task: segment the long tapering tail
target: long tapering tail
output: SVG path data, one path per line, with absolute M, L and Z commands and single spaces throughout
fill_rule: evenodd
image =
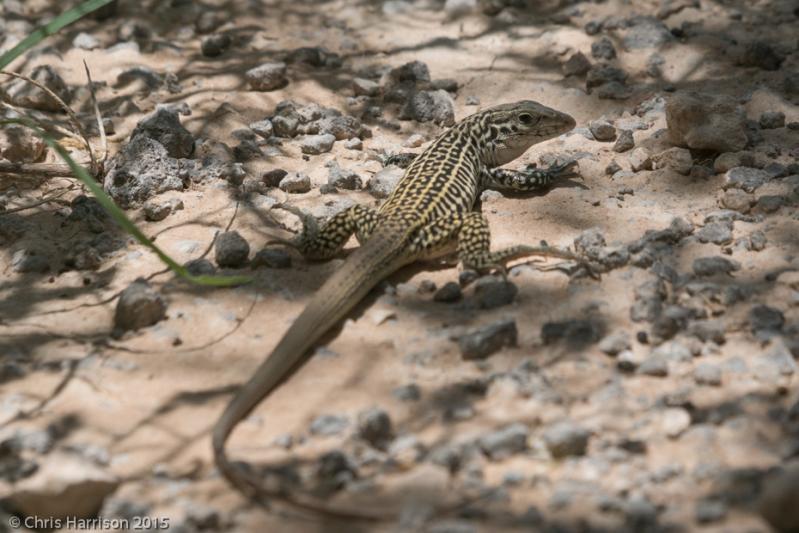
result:
M 269 394 L 294 373 L 306 359 L 307 352 L 328 330 L 336 325 L 380 281 L 410 261 L 405 255 L 408 230 L 403 227 L 400 231 L 396 226 L 390 229 L 377 228 L 366 244 L 354 252 L 315 295 L 272 352 L 230 402 L 214 427 L 212 439 L 215 462 L 221 473 L 239 490 L 254 501 L 264 504 L 263 498 L 278 498 L 298 507 L 346 519 L 375 519 L 379 517 L 333 510 L 319 504 L 307 503 L 296 498 L 279 495 L 264 488 L 258 480 L 231 462 L 225 453 L 225 444 L 236 425 Z

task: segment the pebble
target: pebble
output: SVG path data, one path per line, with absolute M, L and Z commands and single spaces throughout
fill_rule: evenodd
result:
M 590 437 L 590 431 L 579 425 L 573 422 L 567 420 L 559 422 L 545 430 L 543 434 L 543 439 L 546 446 L 553 458 L 558 459 L 570 456 L 580 456 L 585 454 L 587 449 Z
M 22 273 L 45 273 L 50 271 L 50 262 L 48 257 L 44 254 L 37 250 L 25 248 L 15 251 L 11 258 L 11 264 L 13 272 Z
M 700 363 L 694 370 L 693 376 L 696 383 L 700 385 L 719 386 L 722 384 L 722 372 L 720 367 L 716 365 L 708 363 Z
M 465 101 L 465 105 L 470 106 L 476 106 L 480 105 L 480 101 L 479 97 L 472 95 L 468 95 L 470 96 L 467 96 Z
M 392 395 L 396 398 L 401 401 L 418 401 L 421 397 L 421 391 L 418 385 L 413 383 L 405 385 L 396 388 L 392 391 Z
M 777 211 L 788 203 L 787 199 L 785 197 L 777 195 L 764 195 L 759 197 L 758 197 L 754 207 L 755 211 L 763 213 L 773 213 Z
M 302 153 L 312 155 L 316 155 L 328 152 L 331 150 L 336 140 L 335 136 L 329 133 L 326 133 L 318 135 L 309 135 L 302 139 L 300 146 Z
M 248 126 L 252 131 L 261 137 L 265 139 L 269 139 L 274 133 L 274 128 L 272 123 L 268 118 L 263 120 L 251 123 Z
M 617 358 L 617 365 L 619 369 L 624 372 L 632 372 L 636 370 L 644 360 L 644 356 L 639 353 L 629 350 L 624 350 L 618 353 Z
M 754 41 L 747 45 L 738 59 L 738 64 L 744 66 L 758 67 L 758 68 L 769 71 L 775 71 L 779 69 L 784 59 L 784 57 L 779 53 L 769 44 L 763 41 Z
M 274 248 L 265 248 L 256 253 L 251 262 L 251 266 L 253 269 L 263 267 L 278 269 L 283 269 L 290 268 L 292 264 L 291 256 L 286 252 L 282 250 Z
M 354 170 L 341 168 L 335 159 L 330 161 L 327 165 L 329 169 L 328 176 L 328 185 L 338 188 L 348 190 L 358 190 L 362 188 L 363 184 L 359 175 Z
M 483 452 L 493 460 L 499 460 L 524 451 L 527 449 L 527 442 L 529 431 L 526 425 L 519 423 L 515 423 L 484 435 L 478 439 L 478 445 Z
M 515 299 L 518 292 L 516 285 L 506 279 L 496 276 L 484 276 L 477 280 L 474 289 L 473 301 L 479 309 L 491 309 L 511 304 Z
M 664 410 L 660 414 L 660 427 L 664 434 L 670 438 L 677 438 L 688 429 L 691 423 L 690 415 L 685 409 L 679 408 L 669 408 Z
M 294 194 L 300 194 L 309 192 L 311 190 L 312 186 L 310 177 L 306 174 L 301 172 L 293 172 L 288 174 L 280 180 L 279 187 L 283 192 Z
M 562 69 L 564 76 L 584 76 L 591 68 L 591 62 L 582 52 L 576 52 L 563 64 Z
M 786 118 L 784 113 L 779 111 L 768 111 L 761 114 L 759 118 L 759 124 L 762 129 L 774 129 L 784 127 Z
M 656 18 L 648 16 L 634 16 L 625 21 L 626 30 L 623 35 L 622 41 L 625 49 L 630 50 L 652 48 L 660 48 L 665 44 L 674 40 L 674 38 L 666 25 L 661 21 Z
M 616 129 L 611 123 L 605 120 L 597 120 L 589 122 L 589 129 L 594 138 L 598 141 L 605 142 L 614 140 L 616 137 Z
M 628 157 L 629 162 L 631 167 L 634 172 L 638 172 L 642 170 L 648 170 L 652 168 L 652 159 L 647 149 L 640 147 L 633 150 Z
M 245 77 L 252 90 L 259 91 L 272 91 L 283 87 L 289 83 L 286 77 L 286 64 L 281 62 L 274 63 L 266 63 L 246 71 Z
M 712 243 L 722 245 L 732 242 L 733 238 L 733 224 L 730 220 L 723 222 L 715 222 L 707 224 L 700 229 L 696 234 L 697 239 L 703 243 Z
M 734 167 L 726 172 L 724 188 L 737 188 L 745 191 L 751 193 L 768 181 L 771 176 L 765 171 L 760 169 L 748 167 Z
M 165 107 L 159 107 L 155 112 L 141 120 L 130 135 L 132 140 L 139 136 L 143 136 L 155 140 L 163 146 L 170 157 L 178 159 L 189 157 L 194 150 L 194 136 L 181 124 L 178 112 Z
M 761 304 L 752 307 L 749 312 L 748 319 L 751 332 L 760 338 L 768 338 L 779 333 L 782 329 L 786 319 L 780 310 L 770 306 Z
M 723 192 L 719 200 L 720 207 L 733 210 L 742 213 L 748 213 L 755 202 L 755 198 L 753 194 L 740 189 L 729 189 Z
M 184 205 L 181 199 L 175 199 L 170 201 L 158 202 L 151 200 L 145 203 L 143 207 L 145 219 L 149 221 L 158 221 L 162 220 L 175 211 L 184 209 Z
M 646 375 L 656 377 L 666 377 L 669 373 L 669 367 L 668 362 L 665 358 L 654 355 L 648 357 L 638 366 L 637 371 L 638 374 Z
M 390 166 L 380 170 L 371 178 L 367 184 L 367 189 L 375 198 L 382 199 L 387 198 L 394 189 L 404 173 L 403 169 L 394 166 Z
M 653 156 L 653 168 L 657 169 L 668 168 L 682 175 L 688 175 L 694 166 L 693 159 L 689 150 L 682 148 L 674 147 Z
M 73 39 L 72 43 L 73 47 L 82 49 L 87 50 L 93 50 L 101 47 L 100 41 L 95 37 L 85 32 L 81 32 Z
M 250 250 L 249 244 L 236 230 L 220 233 L 217 238 L 214 246 L 215 252 L 215 260 L 218 266 L 223 267 L 238 268 L 244 266 L 247 262 Z
M 609 61 L 615 59 L 617 54 L 612 42 L 607 37 L 603 37 L 591 45 L 591 54 L 593 58 Z
M 330 436 L 342 433 L 349 425 L 349 421 L 347 417 L 342 415 L 337 415 L 325 414 L 319 416 L 312 421 L 309 429 L 311 434 L 321 436 Z
M 455 121 L 454 108 L 454 101 L 447 91 L 439 89 L 435 91 L 420 91 L 413 94 L 407 100 L 400 112 L 399 117 L 402 120 L 415 120 L 419 122 L 434 122 L 442 126 L 449 126 L 453 125 Z
M 363 150 L 363 142 L 360 138 L 354 137 L 345 141 L 344 142 L 344 147 L 350 150 Z
M 360 412 L 358 418 L 358 436 L 379 449 L 385 449 L 392 436 L 392 425 L 390 417 L 385 410 L 378 408 L 373 408 Z
M 462 292 L 459 284 L 455 282 L 448 282 L 436 291 L 432 299 L 437 302 L 448 303 L 458 302 L 462 297 Z
M 632 130 L 623 129 L 619 130 L 618 137 L 614 143 L 613 150 L 618 153 L 622 153 L 630 150 L 634 148 L 635 144 Z
M 206 275 L 213 275 L 216 273 L 216 269 L 212 263 L 208 260 L 203 258 L 199 258 L 188 261 L 184 266 L 190 274 L 195 276 Z
M 219 34 L 214 34 L 203 37 L 201 41 L 201 51 L 204 56 L 209 57 L 217 57 L 226 51 L 232 44 L 232 38 L 226 33 Z
M 737 261 L 718 256 L 712 257 L 703 257 L 695 259 L 692 266 L 694 273 L 698 276 L 712 276 L 718 274 L 730 274 L 735 271 L 740 270 L 741 266 Z
M 416 148 L 420 146 L 425 142 L 425 138 L 420 134 L 414 133 L 405 140 L 402 146 L 409 148 Z
M 352 81 L 352 86 L 355 96 L 362 96 L 373 97 L 379 95 L 380 87 L 377 82 L 367 79 L 355 77 Z
M 629 350 L 631 346 L 629 335 L 626 331 L 619 331 L 606 336 L 598 342 L 598 348 L 604 353 L 611 356 L 615 356 L 625 350 Z
M 696 320 L 689 325 L 688 332 L 703 342 L 711 341 L 717 344 L 723 344 L 726 339 L 726 328 L 724 323 L 719 320 Z
M 502 348 L 508 346 L 515 346 L 517 343 L 517 338 L 518 334 L 515 320 L 511 319 L 505 319 L 489 325 L 474 329 L 463 335 L 458 338 L 458 343 L 463 360 L 478 360 L 485 359 Z
M 261 176 L 261 181 L 268 187 L 278 187 L 283 178 L 284 178 L 288 175 L 288 171 L 278 168 L 264 172 Z
M 290 138 L 296 135 L 299 125 L 299 119 L 291 116 L 277 115 L 271 119 L 275 135 L 279 137 Z
M 158 292 L 152 288 L 146 280 L 139 278 L 126 287 L 120 295 L 116 306 L 114 318 L 114 326 L 116 330 L 121 331 L 137 330 L 154 324 L 162 320 L 166 317 L 167 304 Z

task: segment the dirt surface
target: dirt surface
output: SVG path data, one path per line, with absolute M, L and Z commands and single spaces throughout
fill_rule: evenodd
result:
M 300 228 L 295 216 L 269 208 L 280 201 L 324 217 L 352 204 L 379 205 L 368 185 L 387 154 L 421 151 L 445 126 L 400 118 L 403 104 L 385 96 L 385 72 L 415 60 L 427 64 L 432 80 L 455 80 L 458 90 L 449 92 L 456 120 L 499 103 L 531 99 L 573 115 L 577 130 L 534 147 L 508 167 L 547 163 L 555 156 L 578 158 L 581 179 L 561 179 L 546 193 L 516 196 L 486 193 L 482 202 L 495 247 L 523 243 L 574 247 L 575 238 L 594 239 L 601 280 L 527 263 L 510 268 L 508 279 L 519 291 L 503 305 L 482 309 L 473 282 L 455 303 L 436 302 L 430 287 L 458 281 L 457 267 L 420 264 L 391 276 L 318 349 L 306 365 L 240 425 L 227 447 L 232 457 L 300 479 L 289 490 L 313 492 L 339 508 L 384 513 L 385 524 L 329 522 L 276 504 L 269 512 L 250 504 L 220 477 L 211 460 L 209 430 L 233 392 L 252 372 L 342 259 L 314 264 L 291 251 L 292 268 L 221 268 L 218 272 L 251 274 L 253 283 L 232 289 L 197 288 L 174 278 L 154 254 L 128 237 L 85 198 L 73 178 L 3 177 L 0 218 L 0 490 L 6 511 L 23 517 L 73 514 L 134 520 L 167 519 L 170 531 L 765 531 L 797 529 L 799 439 L 799 303 L 797 199 L 799 148 L 798 7 L 791 1 L 514 2 L 494 15 L 488 3 L 418 1 L 177 1 L 122 3 L 110 18 L 81 20 L 13 64 L 11 69 L 29 75 L 37 65 L 51 65 L 73 92 L 71 103 L 98 145 L 82 61 L 91 69 L 103 115 L 113 122 L 108 169 L 139 123 L 162 103 L 177 109 L 195 152 L 171 158 L 193 165 L 219 158 L 232 175 L 217 177 L 207 169 L 167 190 L 130 201 L 127 214 L 181 264 L 208 254 L 217 232 L 234 229 L 249 243 L 251 259 L 272 238 Z M 657 161 L 675 142 L 668 136 L 665 102 L 690 91 L 729 96 L 749 118 L 742 167 L 768 174 L 750 193 L 735 188 L 713 149 L 691 149 L 686 169 Z M 343 138 L 322 154 L 303 154 L 304 135 L 266 138 L 253 134 L 248 125 L 277 115 L 276 106 L 285 100 L 337 109 L 362 121 L 362 149 L 350 149 Z M 120 292 L 141 276 L 166 305 L 165 319 L 134 331 L 114 330 L 115 310 Z M 476 361 L 463 358 L 457 339 L 504 319 L 514 320 L 518 340 Z M 57 2 L 4 2 L 4 50 L 22 38 Z M 285 80 L 274 90 L 253 90 L 244 73 L 262 64 L 283 61 L 299 47 L 318 47 L 310 63 L 287 61 Z M 585 71 L 566 77 L 563 66 L 579 51 L 593 65 L 615 65 L 628 75 L 622 85 L 587 89 Z M 311 191 L 291 194 L 265 183 L 263 176 L 274 168 L 310 176 Z M 324 194 L 333 159 L 359 176 L 364 188 Z M 736 261 L 739 270 L 702 276 L 695 259 L 716 256 Z M 655 238 L 651 261 L 640 255 L 647 231 L 673 228 L 677 217 L 686 229 L 678 236 Z M 200 43 L 210 35 L 231 37 L 217 56 L 203 55 Z M 615 127 L 612 141 L 597 141 L 588 124 L 603 118 Z M 161 221 L 147 221 L 144 203 L 178 205 Z M 614 140 L 625 128 L 633 131 L 635 150 L 614 152 Z M 354 98 L 353 78 L 371 80 L 377 96 Z M 91 51 L 72 41 L 83 31 L 98 41 Z M 783 124 L 773 128 L 765 112 L 783 112 Z M 50 194 L 62 194 L 56 200 L 17 212 Z M 362 426 L 378 419 L 375 441 Z M 628 256 L 613 264 L 610 252 Z M 62 114 L 47 115 L 66 127 Z M 74 142 L 73 155 L 87 159 Z

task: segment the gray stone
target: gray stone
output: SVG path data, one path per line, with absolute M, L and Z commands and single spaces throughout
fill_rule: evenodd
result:
M 661 417 L 660 426 L 664 434 L 671 438 L 676 438 L 683 434 L 690 426 L 691 422 L 690 414 L 684 408 L 666 408 L 661 413 Z
M 355 96 L 364 96 L 373 97 L 379 95 L 380 87 L 378 83 L 374 81 L 362 78 L 357 78 L 357 77 L 352 80 L 352 85 Z
M 72 43 L 73 47 L 82 49 L 87 50 L 93 50 L 101 47 L 99 40 L 95 37 L 85 32 L 81 32 L 73 39 Z
M 586 86 L 589 90 L 593 88 L 602 86 L 611 83 L 617 83 L 623 86 L 628 76 L 626 72 L 616 67 L 601 65 L 596 65 L 588 71 L 586 81 Z
M 748 213 L 755 202 L 755 198 L 754 195 L 743 190 L 735 188 L 731 188 L 723 192 L 723 193 L 719 200 L 719 203 L 721 207 L 743 213 Z
M 494 460 L 499 460 L 524 451 L 526 450 L 529 431 L 526 425 L 519 423 L 515 423 L 484 435 L 478 439 L 478 445 L 483 452 L 490 458 Z
M 213 275 L 216 273 L 216 269 L 212 263 L 208 260 L 203 258 L 191 260 L 184 265 L 190 274 L 195 276 L 206 275 Z
M 738 58 L 738 64 L 744 66 L 757 67 L 764 70 L 771 71 L 777 71 L 784 60 L 784 56 L 776 50 L 769 44 L 763 41 L 755 41 L 748 44 Z
M 291 116 L 277 115 L 271 119 L 272 125 L 276 136 L 281 137 L 290 138 L 296 135 L 299 125 L 299 119 L 295 117 Z
M 788 203 L 787 199 L 785 197 L 777 195 L 763 195 L 763 196 L 758 197 L 755 207 L 755 211 L 763 213 L 773 213 L 777 211 L 782 207 Z
M 784 127 L 786 118 L 784 113 L 779 111 L 767 111 L 762 113 L 759 119 L 759 124 L 762 129 L 774 129 Z
M 50 271 L 50 263 L 48 257 L 40 252 L 26 248 L 18 250 L 12 255 L 11 261 L 12 271 L 19 273 L 45 273 Z
M 598 98 L 600 99 L 623 100 L 628 98 L 632 95 L 632 91 L 621 82 L 612 81 L 607 83 L 606 83 L 599 86 L 596 92 Z
M 564 76 L 581 76 L 586 74 L 591 68 L 591 64 L 587 57 L 582 52 L 576 52 L 570 56 L 568 60 L 563 64 L 562 69 Z
M 708 363 L 700 363 L 694 370 L 693 376 L 696 383 L 700 385 L 719 386 L 722 384 L 722 372 L 720 367 L 716 365 Z
M 104 180 L 104 189 L 124 209 L 144 201 L 153 195 L 170 190 L 182 190 L 184 185 L 181 176 L 186 174 L 179 160 L 170 157 L 161 143 L 143 135 L 138 135 L 122 148 L 113 160 Z
M 649 48 L 658 48 L 673 40 L 674 38 L 666 25 L 661 21 L 654 17 L 642 16 L 636 16 L 626 21 L 628 27 L 624 33 L 623 40 L 624 47 L 628 50 L 644 49 Z
M 725 173 L 731 169 L 737 167 L 752 167 L 756 166 L 756 159 L 754 154 L 749 151 L 741 151 L 737 152 L 726 152 L 718 155 L 714 161 L 714 171 L 717 173 Z
M 145 203 L 143 207 L 145 219 L 149 221 L 159 221 L 164 219 L 173 212 L 184 208 L 183 202 L 178 199 L 167 201 L 157 201 L 151 200 Z
M 684 175 L 689 175 L 693 166 L 693 160 L 690 151 L 683 148 L 675 147 L 664 151 L 656 155 L 652 158 L 653 162 L 653 168 L 658 169 L 665 168 L 669 168 L 678 173 Z
M 693 263 L 693 271 L 698 276 L 712 276 L 718 274 L 729 274 L 735 271 L 740 270 L 741 266 L 737 261 L 718 256 L 704 257 L 695 259 Z
M 390 166 L 380 170 L 371 178 L 367 184 L 368 191 L 375 197 L 379 199 L 387 198 L 394 189 L 404 173 L 403 169 L 394 166 Z
M 432 121 L 443 126 L 450 126 L 454 124 L 454 103 L 449 93 L 443 90 L 435 91 L 420 91 L 415 93 L 408 99 L 400 112 L 399 118 L 405 120 L 415 120 L 421 122 L 427 122 Z
M 362 181 L 359 175 L 354 171 L 350 169 L 344 169 L 339 166 L 336 160 L 331 160 L 327 165 L 329 169 L 328 178 L 328 184 L 334 187 L 349 190 L 358 190 L 362 188 Z
M 421 391 L 418 385 L 412 383 L 407 385 L 406 385 L 395 388 L 392 392 L 392 395 L 396 398 L 401 401 L 418 401 L 421 397 Z
M 703 243 L 708 243 L 708 242 L 720 245 L 731 243 L 733 239 L 733 234 L 732 232 L 733 226 L 732 222 L 714 222 L 704 225 L 696 234 L 698 240 Z
M 218 235 L 214 246 L 215 252 L 215 262 L 221 267 L 239 268 L 246 264 L 249 255 L 250 247 L 248 242 L 236 231 L 227 231 Z
M 588 127 L 596 141 L 606 142 L 613 141 L 616 137 L 616 129 L 611 123 L 605 120 L 597 120 L 589 122 Z
M 682 92 L 671 96 L 666 105 L 666 116 L 669 140 L 674 144 L 694 149 L 711 150 L 719 152 L 736 152 L 742 150 L 747 144 L 745 129 L 745 115 L 736 101 L 730 97 L 715 94 L 691 92 Z
M 618 153 L 622 153 L 630 150 L 635 147 L 633 132 L 631 130 L 623 129 L 619 130 L 618 137 L 615 143 L 614 142 L 613 150 Z
M 185 158 L 191 155 L 194 149 L 194 137 L 181 123 L 177 112 L 165 107 L 160 107 L 156 111 L 139 122 L 131 135 L 131 140 L 139 136 L 145 136 L 158 142 L 164 146 L 168 155 L 176 159 Z
M 251 262 L 251 267 L 253 268 L 264 267 L 278 269 L 283 269 L 290 268 L 292 263 L 291 256 L 286 252 L 282 250 L 273 248 L 265 248 L 256 253 Z
M 632 171 L 637 172 L 643 170 L 648 170 L 652 168 L 652 160 L 649 153 L 645 148 L 640 147 L 633 150 L 628 157 Z
M 254 132 L 261 137 L 265 139 L 269 139 L 274 133 L 274 128 L 272 123 L 268 118 L 263 120 L 259 121 L 249 124 L 249 128 Z
M 605 354 L 612 356 L 616 356 L 622 351 L 630 349 L 631 345 L 629 336 L 627 332 L 621 331 L 620 332 L 616 332 L 606 336 L 599 342 L 598 347 Z
M 717 344 L 723 344 L 726 339 L 726 327 L 722 321 L 713 319 L 715 320 L 697 320 L 689 324 L 688 333 L 694 336 L 704 342 L 711 341 Z
M 349 421 L 347 417 L 342 415 L 337 415 L 325 414 L 316 418 L 311 422 L 310 429 L 311 434 L 321 436 L 330 436 L 342 433 L 349 425 Z
M 502 348 L 508 346 L 515 346 L 517 342 L 517 338 L 518 334 L 515 321 L 511 319 L 506 319 L 470 331 L 457 339 L 463 360 L 474 360 L 485 359 Z
M 325 153 L 331 150 L 336 139 L 334 135 L 328 133 L 324 134 L 307 136 L 301 141 L 300 146 L 302 153 L 315 155 Z
M 362 124 L 357 118 L 347 115 L 340 116 L 329 116 L 321 118 L 314 122 L 318 129 L 318 133 L 322 135 L 328 134 L 334 136 L 336 140 L 346 140 L 360 137 L 362 128 Z
M 272 91 L 284 87 L 288 82 L 286 75 L 286 64 L 281 62 L 274 63 L 266 63 L 246 71 L 245 77 L 251 88 L 257 91 Z
M 666 377 L 669 373 L 668 361 L 664 358 L 656 355 L 652 355 L 641 362 L 637 369 L 637 373 L 650 376 L 659 377 Z
M 765 305 L 756 305 L 751 308 L 749 312 L 749 324 L 751 332 L 759 337 L 763 335 L 767 336 L 778 333 L 782 330 L 785 320 L 783 313 L 778 309 Z
M 203 37 L 201 41 L 201 53 L 207 57 L 216 57 L 220 55 L 232 45 L 232 38 L 226 33 L 221 33 L 219 34 L 214 34 Z
M 309 175 L 299 172 L 287 174 L 280 182 L 278 187 L 286 193 L 297 194 L 306 193 L 311 190 L 311 181 Z
M 481 309 L 491 309 L 507 305 L 513 302 L 518 292 L 516 285 L 506 279 L 495 276 L 485 276 L 477 280 L 474 290 L 474 301 L 476 306 Z
M 122 291 L 116 305 L 114 320 L 115 329 L 122 331 L 137 330 L 157 323 L 166 316 L 166 303 L 160 295 L 144 279 L 139 278 Z
M 590 431 L 570 421 L 562 421 L 546 429 L 543 434 L 543 439 L 546 446 L 550 453 L 554 458 L 558 459 L 570 456 L 580 456 L 585 454 L 588 446 L 590 435 Z
M 462 297 L 462 292 L 459 284 L 455 282 L 448 282 L 434 293 L 433 300 L 437 302 L 448 303 L 459 301 Z
M 344 143 L 344 147 L 350 150 L 363 150 L 363 141 L 356 137 L 346 140 Z
M 768 181 L 770 177 L 766 171 L 760 169 L 747 167 L 735 167 L 726 172 L 725 177 L 725 183 L 724 188 L 738 188 L 751 193 Z
M 385 410 L 377 408 L 370 408 L 360 413 L 358 417 L 358 436 L 379 449 L 384 449 L 392 437 L 392 425 L 391 420 L 388 414 Z
M 268 187 L 278 187 L 283 178 L 284 178 L 288 175 L 288 171 L 278 168 L 276 168 L 263 173 L 261 176 L 261 181 Z
M 610 61 L 616 58 L 616 50 L 611 41 L 607 37 L 603 37 L 591 45 L 591 56 L 597 59 Z

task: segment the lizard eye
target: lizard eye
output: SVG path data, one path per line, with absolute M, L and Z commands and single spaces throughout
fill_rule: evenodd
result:
M 523 113 L 519 115 L 519 121 L 523 124 L 529 125 L 533 123 L 534 119 L 532 115 L 527 113 Z

